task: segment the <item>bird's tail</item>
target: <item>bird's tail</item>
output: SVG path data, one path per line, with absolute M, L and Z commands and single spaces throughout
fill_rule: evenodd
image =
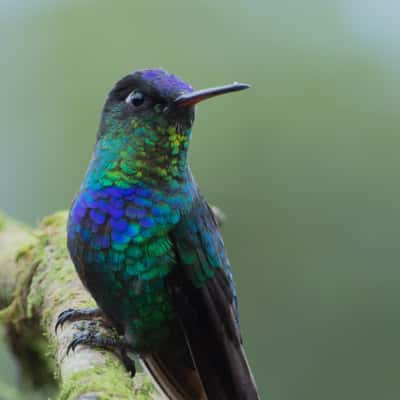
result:
M 207 397 L 198 374 L 192 363 L 188 365 L 187 360 L 182 360 L 176 353 L 167 351 L 161 352 L 146 355 L 141 357 L 142 364 L 151 376 L 162 393 L 170 400 L 207 400 Z
M 215 336 L 211 334 L 200 337 L 196 334 L 192 336 L 190 332 L 185 332 L 186 346 L 182 346 L 185 340 L 181 341 L 178 347 L 171 346 L 166 349 L 142 357 L 142 362 L 155 381 L 157 385 L 169 400 L 259 400 L 255 383 L 242 346 L 238 346 L 228 339 L 222 336 L 220 341 L 215 342 Z M 173 349 L 181 349 L 177 352 Z

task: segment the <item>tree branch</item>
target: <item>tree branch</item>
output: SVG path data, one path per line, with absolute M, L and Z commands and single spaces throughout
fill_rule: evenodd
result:
M 118 357 L 111 352 L 80 346 L 67 356 L 66 348 L 75 334 L 79 332 L 85 322 L 66 323 L 64 328 L 55 333 L 54 328 L 57 317 L 64 309 L 91 307 L 95 306 L 94 301 L 83 287 L 76 274 L 67 252 L 65 235 L 66 213 L 60 212 L 43 220 L 38 230 L 34 231 L 6 217 L 0 215 L 0 320 L 5 325 L 10 345 L 21 366 L 21 375 L 35 387 L 48 383 L 50 374 L 55 375 L 60 389 L 58 400 L 132 399 L 147 400 L 160 398 L 147 375 L 139 372 L 132 381 Z

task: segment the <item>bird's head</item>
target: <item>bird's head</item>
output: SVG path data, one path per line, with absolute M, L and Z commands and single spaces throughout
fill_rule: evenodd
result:
M 201 101 L 219 95 L 248 88 L 248 85 L 236 83 L 229 85 L 196 91 L 188 84 L 176 76 L 161 69 L 147 69 L 135 71 L 124 77 L 116 83 L 108 95 L 103 111 L 101 124 L 97 139 L 99 144 L 103 147 L 109 148 L 116 146 L 133 160 L 132 170 L 142 176 L 152 175 L 156 180 L 161 177 L 177 177 L 186 168 L 186 156 L 195 114 L 195 105 Z

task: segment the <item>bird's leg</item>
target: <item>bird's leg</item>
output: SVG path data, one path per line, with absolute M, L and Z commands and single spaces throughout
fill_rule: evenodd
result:
M 126 368 L 130 372 L 133 378 L 136 372 L 134 361 L 128 356 L 128 352 L 133 352 L 133 349 L 117 334 L 113 325 L 99 308 L 84 308 L 82 309 L 68 309 L 62 312 L 58 317 L 55 327 L 55 331 L 57 332 L 58 328 L 63 326 L 65 322 L 75 322 L 84 320 L 91 321 L 87 324 L 84 324 L 83 330 L 77 334 L 75 334 L 73 339 L 67 348 L 67 355 L 79 345 L 85 345 L 110 350 L 120 357 Z M 98 324 L 95 322 L 101 322 L 102 325 L 111 329 L 116 334 L 112 335 L 108 335 L 100 332 Z
M 111 322 L 107 320 L 107 319 L 103 312 L 98 308 L 84 308 L 82 309 L 68 309 L 60 313 L 57 320 L 55 327 L 55 331 L 57 332 L 58 328 L 62 328 L 65 322 L 73 322 L 81 320 L 101 320 L 104 324 L 104 325 L 112 327 Z
M 71 351 L 75 351 L 76 347 L 80 345 L 85 345 L 91 347 L 105 349 L 114 352 L 123 362 L 127 370 L 131 373 L 132 377 L 135 375 L 136 371 L 134 361 L 130 358 L 128 354 L 134 352 L 132 346 L 127 343 L 125 339 L 117 334 L 114 329 L 114 334 L 108 334 L 105 332 L 100 330 L 98 324 L 91 320 L 82 331 L 74 335 L 74 338 L 68 346 L 66 352 L 67 356 Z

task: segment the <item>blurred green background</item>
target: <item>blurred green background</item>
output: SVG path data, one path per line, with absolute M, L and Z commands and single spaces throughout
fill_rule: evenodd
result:
M 13 216 L 33 224 L 50 212 L 68 207 L 88 163 L 104 98 L 114 81 L 132 69 L 158 65 L 183 77 L 197 88 L 227 83 L 237 80 L 252 83 L 252 90 L 204 103 L 199 107 L 190 154 L 192 168 L 206 196 L 229 215 L 223 230 L 238 286 L 242 324 L 246 347 L 263 399 L 284 400 L 396 400 L 400 397 L 399 241 L 400 233 L 399 107 L 400 103 L 400 8 L 397 0 L 251 0 L 87 1 L 1 0 L 0 5 L 0 185 L 0 207 Z M 16 370 L 4 349 L 0 353 L 0 384 L 16 385 Z

